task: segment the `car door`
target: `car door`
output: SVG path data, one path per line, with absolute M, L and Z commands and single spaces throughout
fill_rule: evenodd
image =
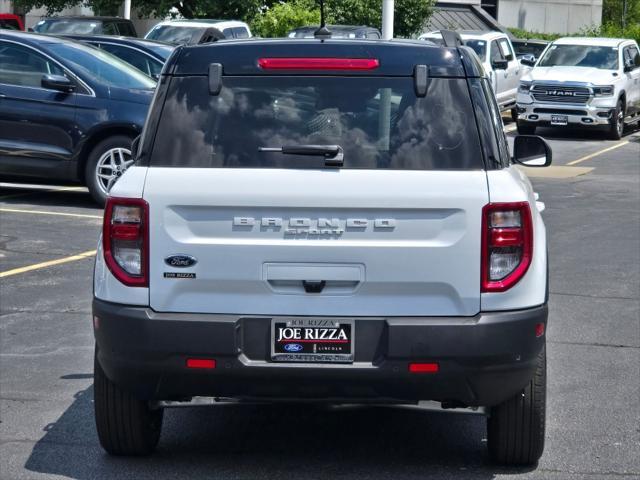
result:
M 625 65 L 629 62 L 633 65 L 632 69 L 624 72 L 624 74 L 627 79 L 627 84 L 629 87 L 626 92 L 627 96 L 627 113 L 630 114 L 640 111 L 640 52 L 634 44 L 623 48 L 623 65 Z
M 64 178 L 69 176 L 75 141 L 76 93 L 67 93 L 55 90 L 46 89 L 41 86 L 42 77 L 46 74 L 50 74 L 70 76 L 58 63 L 32 48 L 10 41 L 1 40 L 0 45 L 0 173 L 8 174 Z
M 508 103 L 515 103 L 520 74 L 521 65 L 514 52 L 511 44 L 507 37 L 498 39 L 498 43 L 503 56 L 508 62 L 508 68 L 506 69 L 505 94 L 505 98 Z
M 495 69 L 492 67 L 490 74 L 491 81 L 494 92 L 499 105 L 502 108 L 505 103 L 507 103 L 508 91 L 508 75 L 507 70 L 499 69 Z M 491 66 L 496 61 L 505 61 L 506 59 L 501 50 L 498 40 L 492 40 L 490 46 L 490 58 Z

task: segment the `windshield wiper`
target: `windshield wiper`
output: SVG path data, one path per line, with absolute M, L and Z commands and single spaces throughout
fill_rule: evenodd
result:
M 325 159 L 325 166 L 332 167 L 342 167 L 344 164 L 344 157 L 342 147 L 338 145 L 287 145 L 280 147 L 259 147 L 258 152 L 275 152 L 289 155 L 323 156 Z

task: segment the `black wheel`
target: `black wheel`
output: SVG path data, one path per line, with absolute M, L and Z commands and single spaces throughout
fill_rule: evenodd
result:
M 127 392 L 121 389 L 107 378 L 99 363 L 96 353 L 94 360 L 94 411 L 99 441 L 104 450 L 112 455 L 133 456 L 147 455 L 153 452 L 158 442 L 161 431 L 163 416 L 163 409 L 150 410 L 148 402 L 137 399 Z
M 546 389 L 546 349 L 544 348 L 539 354 L 537 367 L 534 376 L 522 392 L 491 409 L 487 423 L 488 433 L 488 445 L 490 457 L 494 462 L 506 465 L 520 466 L 536 464 L 543 452 L 545 439 Z
M 517 130 L 519 134 L 524 135 L 534 135 L 536 131 L 536 125 L 526 122 L 517 121 Z
M 611 119 L 611 123 L 609 129 L 609 138 L 613 140 L 619 140 L 622 138 L 624 130 L 624 118 L 625 114 L 624 109 L 624 105 L 622 99 L 620 99 L 617 104 L 616 108 L 613 114 Z
M 92 150 L 86 163 L 85 172 L 85 182 L 94 200 L 100 205 L 104 205 L 108 192 L 129 166 L 133 164 L 131 149 L 132 138 L 125 135 L 117 135 L 108 138 L 98 143 Z
M 517 123 L 518 121 L 518 112 L 516 107 L 512 108 L 510 112 L 512 120 Z

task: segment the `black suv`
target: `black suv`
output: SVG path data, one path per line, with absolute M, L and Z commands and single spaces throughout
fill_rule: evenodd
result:
M 90 16 L 58 16 L 44 19 L 37 23 L 33 30 L 38 33 L 55 34 L 71 34 L 86 35 L 90 34 L 101 35 L 116 35 L 132 37 L 138 37 L 137 33 L 133 24 L 130 20 L 118 17 Z

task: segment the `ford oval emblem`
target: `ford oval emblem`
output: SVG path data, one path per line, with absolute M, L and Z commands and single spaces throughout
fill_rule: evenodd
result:
M 300 352 L 303 348 L 304 347 L 300 344 L 295 343 L 292 343 L 284 345 L 284 349 L 289 352 Z
M 176 254 L 174 255 L 167 256 L 164 260 L 167 265 L 173 267 L 184 268 L 193 266 L 197 263 L 197 259 L 192 256 L 184 254 Z

